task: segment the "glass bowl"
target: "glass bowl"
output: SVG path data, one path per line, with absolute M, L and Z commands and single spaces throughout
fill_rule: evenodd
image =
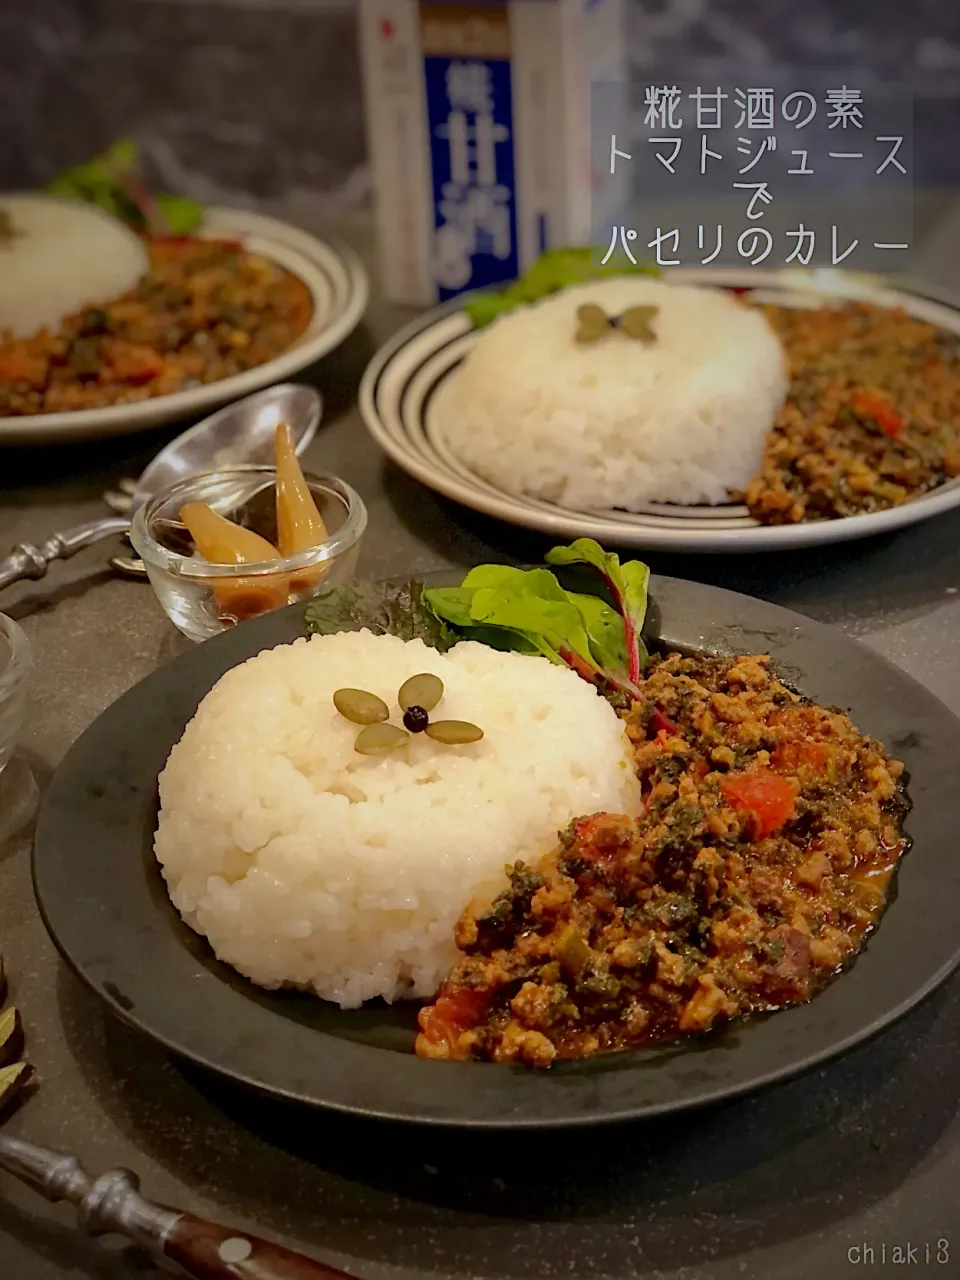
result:
M 19 625 L 7 616 L 0 614 L 0 773 L 9 762 L 22 729 L 25 712 L 28 676 L 32 666 L 32 655 L 27 637 Z
M 159 601 L 177 629 L 194 641 L 203 641 L 251 617 L 309 598 L 353 578 L 367 521 L 367 511 L 357 492 L 336 477 L 306 474 L 306 480 L 330 535 L 322 544 L 295 555 L 254 564 L 228 565 L 211 563 L 196 555 L 189 534 L 179 520 L 180 509 L 188 502 L 203 501 L 220 514 L 253 529 L 272 542 L 276 539 L 275 494 L 276 471 L 270 467 L 242 466 L 188 478 L 168 488 L 138 509 L 133 519 L 129 538 L 145 567 Z

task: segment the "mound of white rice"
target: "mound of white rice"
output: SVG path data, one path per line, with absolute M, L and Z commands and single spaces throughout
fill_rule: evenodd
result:
M 451 449 L 476 472 L 500 488 L 581 509 L 642 509 L 649 501 L 682 503 L 725 502 L 729 491 L 743 488 L 760 466 L 765 438 L 787 393 L 787 376 L 782 345 L 763 315 L 722 291 L 671 284 L 647 277 L 618 277 L 579 285 L 502 317 L 482 332 L 459 370 L 440 387 L 430 412 Z M 611 317 L 635 306 L 657 306 L 651 325 L 657 339 L 648 346 L 617 331 L 592 344 L 576 344 L 577 308 L 595 302 Z
M 132 288 L 148 267 L 148 255 L 140 239 L 123 224 L 97 208 L 74 200 L 36 194 L 0 195 L 0 212 L 7 214 L 16 234 L 10 241 L 0 244 L 0 332 L 8 328 L 17 337 L 29 337 L 42 328 L 55 329 L 63 318 L 90 304 L 112 299 Z
M 470 899 L 495 893 L 505 885 L 504 864 L 535 859 L 555 846 L 557 834 L 573 817 L 601 810 L 638 812 L 639 796 L 622 722 L 587 682 L 544 659 L 503 653 L 467 642 L 442 655 L 419 642 L 362 632 L 310 638 L 264 652 L 226 674 L 203 701 L 160 776 L 161 810 L 155 848 L 172 900 L 190 926 L 207 937 L 219 957 L 265 988 L 296 984 L 349 1008 L 375 996 L 431 995 L 456 954 L 451 931 Z M 397 691 L 407 677 L 427 670 L 441 676 L 446 691 L 433 719 L 468 719 L 485 730 L 481 742 L 451 749 L 418 734 L 404 752 L 376 759 L 352 750 L 359 729 L 336 713 L 331 696 L 340 687 L 362 687 L 383 697 L 398 724 Z

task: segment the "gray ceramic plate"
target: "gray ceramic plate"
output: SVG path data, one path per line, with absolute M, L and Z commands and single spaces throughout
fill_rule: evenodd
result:
M 272 614 L 200 645 L 144 681 L 108 709 L 71 750 L 46 792 L 35 841 L 35 888 L 45 923 L 69 966 L 123 1019 L 185 1059 L 267 1093 L 349 1113 L 428 1124 L 496 1128 L 582 1126 L 686 1109 L 742 1094 L 799 1073 L 846 1051 L 904 1015 L 960 964 L 960 878 L 953 805 L 960 788 L 960 723 L 933 695 L 871 650 L 811 620 L 763 602 L 688 581 L 653 578 L 649 631 L 667 645 L 725 654 L 770 652 L 787 682 L 822 703 L 849 708 L 855 723 L 906 762 L 913 807 L 906 824 L 915 844 L 900 869 L 896 897 L 857 963 L 809 1004 L 742 1023 L 696 1044 L 612 1055 L 536 1073 L 521 1067 L 425 1062 L 412 1055 L 414 1012 L 378 1005 L 347 1013 L 305 995 L 261 992 L 216 960 L 204 941 L 183 925 L 167 897 L 151 848 L 157 809 L 156 777 L 201 698 L 226 670 L 264 648 L 291 641 L 303 632 L 300 607 Z

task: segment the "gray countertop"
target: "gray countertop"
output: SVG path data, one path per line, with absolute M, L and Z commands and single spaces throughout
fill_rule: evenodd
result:
M 414 1277 L 642 1277 L 646 1280 L 809 1280 L 888 1275 L 898 1246 L 917 1250 L 908 1272 L 960 1277 L 960 1075 L 960 978 L 954 979 L 892 1031 L 821 1071 L 767 1093 L 684 1119 L 564 1139 L 528 1138 L 521 1143 L 445 1137 L 302 1114 L 234 1091 L 181 1067 L 104 1012 L 61 965 L 33 904 L 28 833 L 0 847 L 0 940 L 40 1081 L 36 1094 L 7 1122 L 10 1132 L 75 1153 L 95 1173 L 120 1164 L 135 1169 L 153 1198 L 279 1238 L 371 1280 Z M 787 605 L 856 636 L 891 658 L 960 713 L 957 659 L 960 630 L 960 511 L 893 536 L 804 553 L 736 558 L 650 556 L 655 571 L 715 583 Z M 118 695 L 185 647 L 145 585 L 111 576 L 101 547 L 57 567 L 45 581 L 7 591 L 1 603 L 28 631 L 37 665 L 22 752 L 42 786 L 79 733 Z M 407 313 L 375 302 L 365 326 L 342 350 L 309 373 L 327 396 L 328 412 L 307 461 L 349 479 L 367 500 L 371 518 L 360 571 L 374 577 L 475 564 L 483 559 L 535 560 L 545 540 L 474 515 L 438 498 L 384 462 L 359 421 L 352 395 L 364 362 Z M 136 474 L 171 432 L 81 447 L 0 452 L 0 546 L 36 538 L 104 512 L 99 495 L 117 477 Z M 145 1265 L 112 1241 L 90 1242 L 75 1233 L 70 1210 L 53 1208 L 0 1174 L 0 1275 L 15 1280 L 132 1277 Z M 915 273 L 940 284 L 960 286 L 960 207 L 946 203 L 925 219 Z

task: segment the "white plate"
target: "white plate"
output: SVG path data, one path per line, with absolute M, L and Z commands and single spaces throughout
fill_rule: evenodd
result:
M 100 438 L 133 433 L 170 421 L 197 416 L 273 383 L 284 381 L 336 348 L 358 325 L 366 308 L 369 292 L 368 276 L 352 250 L 325 242 L 282 221 L 249 212 L 212 207 L 207 210 L 199 234 L 207 237 L 243 240 L 245 248 L 273 261 L 301 279 L 310 292 L 314 311 L 309 326 L 293 346 L 271 361 L 218 382 L 133 404 L 41 415 L 0 417 L 0 445 L 44 444 Z
M 406 471 L 436 491 L 484 514 L 566 539 L 587 535 L 609 544 L 681 552 L 745 552 L 806 546 L 851 540 L 909 525 L 960 505 L 960 478 L 901 506 L 871 514 L 785 526 L 761 526 L 741 505 L 681 506 L 652 504 L 639 513 L 577 510 L 506 492 L 484 480 L 456 457 L 446 442 L 444 424 L 433 409 L 436 393 L 471 348 L 476 335 L 457 300 L 431 311 L 399 332 L 378 352 L 364 373 L 358 401 L 365 425 L 386 453 Z M 677 268 L 666 279 L 686 283 L 752 289 L 755 299 L 789 305 L 816 306 L 831 299 L 856 297 L 888 306 L 901 306 L 914 315 L 960 334 L 960 310 L 913 294 L 891 290 L 869 278 L 828 271 L 699 270 Z

